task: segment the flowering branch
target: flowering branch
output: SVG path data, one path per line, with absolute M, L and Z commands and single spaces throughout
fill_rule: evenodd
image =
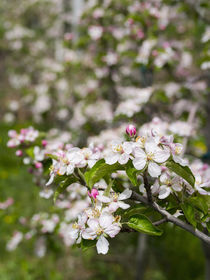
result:
M 132 194 L 131 199 L 133 199 L 147 205 L 152 207 L 155 210 L 165 217 L 165 219 L 169 222 L 171 222 L 176 225 L 191 233 L 195 236 L 199 238 L 205 242 L 205 243 L 210 244 L 210 237 L 197 229 L 195 229 L 190 225 L 177 218 L 172 215 L 167 211 L 159 206 L 157 203 L 153 202 L 149 202 L 148 199 L 145 198 L 137 193 L 133 191 Z

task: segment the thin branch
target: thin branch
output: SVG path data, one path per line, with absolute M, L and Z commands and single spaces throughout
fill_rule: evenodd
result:
M 148 201 L 151 202 L 152 202 L 152 195 L 150 186 L 148 180 L 147 175 L 148 174 L 144 173 L 143 178 L 144 182 L 144 186 L 146 190 L 147 194 Z
M 154 226 L 157 226 L 162 224 L 166 222 L 167 222 L 167 218 L 166 217 L 158 221 L 154 222 L 153 223 Z
M 139 201 L 149 206 L 150 206 L 164 217 L 166 218 L 168 222 L 171 222 L 176 225 L 191 233 L 192 234 L 205 242 L 205 243 L 210 244 L 210 237 L 197 229 L 195 229 L 190 225 L 175 217 L 168 212 L 157 204 L 158 203 L 153 202 L 149 202 L 148 199 L 133 191 L 132 193 L 132 197 L 131 198 L 137 201 Z
M 194 104 L 196 105 L 192 106 L 191 110 L 190 110 L 187 122 L 190 125 L 192 125 L 194 121 L 198 107 L 198 104 Z M 185 137 L 183 141 L 183 147 L 181 155 L 183 156 L 184 155 L 186 151 L 187 145 L 189 139 L 189 135 L 188 137 Z

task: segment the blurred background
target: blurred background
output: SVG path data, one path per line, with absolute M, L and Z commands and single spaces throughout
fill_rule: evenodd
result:
M 111 135 L 121 133 L 129 121 L 139 126 L 149 121 L 158 122 L 162 120 L 170 123 L 171 132 L 188 139 L 187 153 L 191 156 L 199 158 L 209 163 L 210 109 L 209 85 L 210 53 L 210 1 L 178 1 L 150 0 L 146 1 L 122 0 L 0 0 L 0 205 L 0 280 L 70 279 L 74 280 L 87 279 L 96 280 L 100 279 L 175 280 L 203 280 L 209 263 L 209 252 L 204 252 L 200 241 L 188 233 L 169 225 L 164 226 L 166 231 L 162 237 L 150 237 L 133 233 L 120 234 L 111 244 L 109 254 L 105 256 L 97 255 L 93 248 L 84 252 L 77 248 L 73 248 L 60 237 L 58 224 L 64 219 L 64 213 L 54 205 L 53 200 L 39 190 L 43 182 L 37 182 L 27 165 L 23 167 L 20 160 L 13 151 L 7 148 L 8 130 L 32 126 L 64 141 L 82 147 L 95 141 L 100 144 L 101 139 L 109 139 Z M 58 215 L 59 221 L 53 229 L 44 232 L 37 228 L 33 229 L 33 222 L 38 215 Z M 190 122 L 193 107 L 194 120 Z

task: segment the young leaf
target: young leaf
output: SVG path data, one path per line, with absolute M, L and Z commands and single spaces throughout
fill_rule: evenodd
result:
M 208 204 L 205 198 L 205 196 L 198 196 L 198 195 L 195 197 L 190 197 L 188 200 L 189 203 L 196 208 L 201 211 L 205 214 L 208 214 Z
M 129 159 L 129 161 L 126 165 L 125 167 L 126 173 L 131 182 L 134 186 L 137 186 L 138 184 L 137 178 L 137 174 L 138 170 L 135 169 L 131 161 Z
M 190 224 L 191 223 L 195 228 L 197 224 L 195 218 L 195 209 L 190 205 L 192 204 L 187 203 L 183 203 L 181 206 L 182 209 L 186 218 Z
M 83 251 L 85 251 L 90 248 L 96 246 L 96 244 L 97 240 L 92 240 L 82 239 L 81 243 L 81 247 Z
M 73 183 L 75 183 L 77 180 L 77 178 L 73 176 L 66 178 L 65 180 L 61 182 L 59 186 L 56 190 L 54 194 L 53 201 L 54 199 L 54 203 L 56 202 L 57 198 L 67 187 Z
M 166 165 L 170 170 L 174 172 L 181 177 L 187 181 L 190 185 L 194 187 L 195 179 L 195 178 L 192 172 L 188 166 L 183 166 L 176 162 L 172 160 L 169 160 L 166 164 Z
M 153 225 L 152 223 L 146 216 L 138 214 L 136 214 L 130 217 L 128 223 L 127 221 L 127 225 L 131 228 L 143 233 L 151 235 L 158 236 L 162 235 L 163 231 Z
M 87 185 L 91 188 L 93 187 L 93 185 L 101 179 L 108 175 L 110 176 L 111 174 L 117 170 L 121 170 L 124 168 L 118 163 L 116 163 L 112 165 L 109 165 L 104 162 L 104 160 L 100 160 L 88 171 L 84 174 Z

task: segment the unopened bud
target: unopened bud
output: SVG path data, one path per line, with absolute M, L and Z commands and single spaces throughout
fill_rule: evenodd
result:
M 130 135 L 128 136 L 132 137 L 136 135 L 136 127 L 133 125 L 131 124 L 126 127 L 126 131 L 127 135 Z
M 96 199 L 96 198 L 99 194 L 98 190 L 93 188 L 90 193 L 89 191 L 88 193 L 89 197 L 91 197 L 95 199 Z
M 23 154 L 22 150 L 17 150 L 16 152 L 16 156 L 21 157 Z

